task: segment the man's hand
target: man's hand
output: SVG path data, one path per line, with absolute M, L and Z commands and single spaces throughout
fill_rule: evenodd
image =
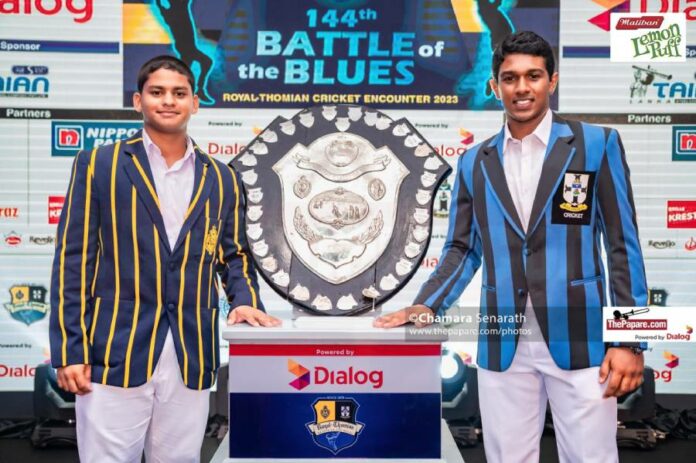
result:
M 69 392 L 79 395 L 83 395 L 91 392 L 91 365 L 85 364 L 79 364 L 77 365 L 71 365 L 64 367 L 59 367 L 57 370 L 57 380 L 59 387 Z
M 234 309 L 228 314 L 227 323 L 229 325 L 238 324 L 236 323 L 246 322 L 255 327 L 263 326 L 264 327 L 276 327 L 282 324 L 280 320 L 267 314 L 261 310 L 249 306 L 243 305 L 244 306 L 239 306 Z
M 624 347 L 613 347 L 608 349 L 604 359 L 600 368 L 599 382 L 603 383 L 609 378 L 609 382 L 604 394 L 604 398 L 613 397 L 619 397 L 638 388 L 643 383 L 644 358 L 643 354 L 637 355 L 629 349 Z
M 377 328 L 391 328 L 400 326 L 410 322 L 415 323 L 416 327 L 421 328 L 426 326 L 432 323 L 433 311 L 428 307 L 424 305 L 414 305 L 386 315 L 376 318 L 373 323 L 373 326 Z

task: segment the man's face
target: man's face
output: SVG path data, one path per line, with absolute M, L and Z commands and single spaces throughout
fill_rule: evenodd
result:
M 161 68 L 150 74 L 143 87 L 142 93 L 135 93 L 133 99 L 134 108 L 143 115 L 144 124 L 148 129 L 165 134 L 184 133 L 191 115 L 197 112 L 199 104 L 198 97 L 193 94 L 187 78 L 181 73 L 167 69 Z
M 545 67 L 545 61 L 543 57 L 524 54 L 509 54 L 503 61 L 500 67 L 497 82 L 492 78 L 490 82 L 497 98 L 502 101 L 507 117 L 512 120 L 521 123 L 532 122 L 542 119 L 549 107 L 549 100 L 556 87 L 558 76 L 558 72 L 550 77 Z

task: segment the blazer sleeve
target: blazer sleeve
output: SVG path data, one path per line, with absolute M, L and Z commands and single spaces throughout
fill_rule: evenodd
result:
M 605 153 L 598 175 L 597 196 L 598 194 L 599 216 L 607 257 L 609 276 L 610 298 L 612 306 L 645 306 L 648 301 L 647 285 L 643 258 L 639 239 L 635 208 L 630 178 L 630 173 L 626 160 L 625 151 L 618 132 L 613 129 L 606 129 L 608 133 Z M 646 348 L 646 343 L 611 343 L 616 346 L 638 346 Z
M 231 209 L 227 215 L 224 231 L 221 237 L 221 254 L 220 263 L 222 267 L 221 274 L 221 280 L 231 309 L 243 305 L 247 305 L 264 311 L 263 305 L 259 297 L 259 290 L 257 276 L 246 235 L 245 216 L 245 205 L 241 182 L 235 171 L 228 165 L 233 191 L 229 205 Z
M 97 150 L 90 152 L 80 151 L 74 160 L 68 189 L 58 225 L 51 280 L 51 311 L 49 323 L 51 362 L 54 367 L 62 367 L 75 364 L 91 364 L 91 352 L 87 327 L 90 326 L 92 297 L 91 286 L 98 249 L 99 205 L 94 183 L 94 165 Z
M 465 155 L 459 158 L 452 196 L 447 237 L 437 266 L 426 282 L 422 286 L 413 304 L 421 304 L 430 308 L 437 313 L 441 313 L 447 310 L 459 297 L 466 287 L 481 264 L 481 249 L 480 240 L 474 224 L 473 199 L 465 180 L 464 169 Z M 474 156 L 476 152 L 472 152 L 468 155 Z

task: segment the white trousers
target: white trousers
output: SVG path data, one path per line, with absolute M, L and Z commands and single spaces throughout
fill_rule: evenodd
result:
M 484 448 L 488 463 L 539 463 L 539 445 L 544 426 L 547 400 L 551 407 L 560 463 L 618 463 L 618 453 L 616 440 L 617 426 L 617 398 L 602 398 L 609 380 L 603 384 L 598 383 L 599 367 L 568 371 L 559 368 L 552 358 L 546 345 L 538 334 L 538 326 L 531 307 L 527 307 L 525 327 L 531 324 L 530 328 L 536 334 L 531 337 L 521 336 L 511 367 L 502 373 L 479 368 L 478 373 L 479 398 L 482 421 Z
M 92 392 L 82 396 L 76 396 L 76 423 L 80 463 L 140 463 L 144 450 L 147 463 L 198 463 L 207 422 L 209 406 L 209 390 L 200 391 L 188 389 L 183 383 L 170 330 L 167 336 L 163 350 L 150 381 L 138 387 L 124 388 L 92 383 Z

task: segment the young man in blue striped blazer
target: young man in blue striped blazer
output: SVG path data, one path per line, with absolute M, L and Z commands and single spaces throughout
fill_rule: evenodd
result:
M 491 87 L 502 102 L 507 121 L 499 133 L 468 151 L 458 162 L 448 234 L 440 262 L 417 296 L 414 306 L 377 319 L 374 326 L 391 328 L 412 320 L 423 326 L 454 304 L 483 262 L 481 314 L 490 318 L 481 325 L 478 345 L 479 389 L 485 451 L 489 462 L 530 462 L 539 460 L 539 445 L 548 398 L 553 415 L 561 462 L 618 462 L 616 442 L 617 398 L 641 385 L 645 344 L 606 345 L 602 340 L 602 306 L 607 305 L 600 242 L 604 239 L 607 254 L 610 303 L 619 306 L 641 306 L 647 304 L 647 289 L 628 168 L 620 138 L 614 129 L 564 120 L 549 110 L 549 99 L 559 81 L 551 45 L 533 32 L 518 32 L 507 37 L 495 48 Z
M 275 326 L 278 320 L 265 314 L 259 297 L 256 276 L 245 238 L 243 199 L 239 178 L 228 166 L 203 153 L 187 134 L 187 123 L 198 108 L 191 70 L 179 59 L 161 55 L 144 64 L 138 76 L 138 91 L 134 97 L 134 108 L 143 115 L 144 129 L 131 138 L 76 155 L 58 230 L 52 277 L 50 331 L 51 359 L 61 387 L 76 394 L 78 446 L 81 462 L 140 462 L 144 450 L 147 461 L 197 462 L 207 421 L 209 394 L 219 363 L 217 278 L 219 274 L 231 307 L 228 323 L 246 321 L 253 325 Z

